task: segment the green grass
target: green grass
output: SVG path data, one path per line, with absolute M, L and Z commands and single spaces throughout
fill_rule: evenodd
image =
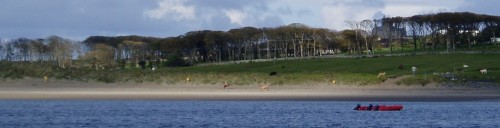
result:
M 394 77 L 404 75 L 412 75 L 411 66 L 417 66 L 417 77 L 403 80 L 400 84 L 409 85 L 424 85 L 431 81 L 446 81 L 432 74 L 450 72 L 466 80 L 493 80 L 500 83 L 500 55 L 496 54 L 448 54 L 446 55 L 426 55 L 385 57 L 369 58 L 340 58 L 318 59 L 287 60 L 272 62 L 255 62 L 225 65 L 196 66 L 188 67 L 166 68 L 161 68 L 155 71 L 139 69 L 112 69 L 104 70 L 82 69 L 63 69 L 45 64 L 35 64 L 16 62 L 0 62 L 0 77 L 16 79 L 26 77 L 42 78 L 45 74 L 53 78 L 79 80 L 84 81 L 93 80 L 105 82 L 149 82 L 170 84 L 181 83 L 185 83 L 187 77 L 191 77 L 191 84 L 220 84 L 226 81 L 235 85 L 248 85 L 262 83 L 270 83 L 274 85 L 308 84 L 329 84 L 331 80 L 336 80 L 337 84 L 364 85 L 377 84 L 384 81 L 377 78 L 378 72 L 386 72 L 386 77 Z M 483 75 L 478 72 L 483 68 L 488 68 L 488 74 Z M 269 76 L 269 72 L 278 72 L 278 76 Z M 399 64 L 404 65 L 404 69 L 398 69 Z M 462 68 L 464 64 L 469 65 L 469 68 Z
M 419 75 L 417 76 L 413 76 L 409 77 L 397 82 L 396 84 L 399 85 L 408 85 L 406 86 L 413 85 L 419 85 L 424 86 L 430 83 L 432 81 L 430 80 L 436 79 L 434 78 L 438 76 L 432 76 L 428 77 Z
M 177 74 L 181 73 L 190 74 L 217 74 L 227 77 L 212 78 L 215 80 L 207 80 L 215 83 L 223 81 L 222 79 L 228 79 L 234 81 L 254 81 L 256 82 L 269 81 L 276 84 L 281 84 L 322 83 L 327 83 L 332 80 L 336 80 L 339 83 L 359 85 L 376 84 L 383 81 L 376 78 L 379 72 L 386 72 L 387 77 L 394 77 L 404 75 L 412 75 L 411 66 L 415 66 L 418 68 L 417 73 L 418 79 L 427 76 L 431 78 L 435 81 L 443 81 L 431 76 L 435 73 L 444 73 L 449 72 L 470 80 L 478 80 L 489 79 L 499 82 L 500 74 L 499 70 L 500 60 L 500 55 L 488 54 L 452 54 L 450 55 L 430 55 L 408 56 L 368 58 L 357 58 L 343 59 L 339 58 L 327 59 L 292 60 L 272 62 L 248 63 L 241 64 L 202 66 L 162 69 L 162 71 Z M 478 70 L 483 68 L 489 69 L 489 73 L 485 75 L 481 75 Z M 417 82 L 408 82 L 405 84 L 414 84 L 429 83 L 422 80 L 412 80 Z M 278 76 L 269 77 L 268 74 L 272 71 L 278 72 Z M 397 69 L 400 64 L 405 66 L 403 70 Z M 464 64 L 469 65 L 469 68 L 462 69 Z M 251 82 L 239 82 L 243 84 L 253 83 Z M 251 77 L 243 75 L 248 73 Z

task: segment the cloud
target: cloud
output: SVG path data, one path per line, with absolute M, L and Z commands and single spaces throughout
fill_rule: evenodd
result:
M 402 17 L 422 14 L 435 13 L 439 12 L 450 11 L 457 11 L 458 8 L 463 5 L 466 4 L 464 0 L 438 0 L 434 1 L 428 0 L 429 1 L 411 0 L 404 1 L 392 0 L 385 0 L 386 6 L 383 10 L 383 11 L 386 15 L 393 16 L 404 16 Z
M 159 2 L 158 3 L 159 7 L 151 10 L 146 11 L 146 15 L 153 19 L 160 19 L 167 18 L 171 15 L 176 21 L 187 20 L 191 20 L 195 19 L 195 10 L 194 6 L 186 4 L 186 1 L 182 0 L 163 0 Z
M 282 14 L 285 15 L 292 15 L 293 13 L 289 6 L 282 6 L 278 8 L 277 11 Z
M 323 6 L 322 10 L 321 11 L 322 17 L 324 21 L 328 28 L 340 30 L 344 29 L 348 29 L 347 28 L 345 24 L 345 21 L 358 21 L 366 19 L 372 19 L 373 17 L 380 9 L 384 8 L 384 4 L 380 1 L 379 1 L 378 1 L 356 0 L 358 1 L 337 1 L 329 5 Z
M 229 19 L 229 23 L 235 25 L 239 27 L 247 26 L 262 27 L 273 27 L 284 24 L 283 23 L 283 22 L 280 16 L 278 16 L 282 13 L 279 13 L 275 12 L 280 10 L 274 8 L 270 9 L 268 5 L 262 3 L 256 2 L 258 3 L 247 5 L 248 6 L 243 6 L 239 8 L 233 8 L 221 10 L 222 14 Z
M 235 28 L 247 26 L 260 27 L 275 27 L 292 23 L 303 23 L 313 27 L 325 27 L 338 30 L 346 29 L 345 20 L 360 20 L 378 18 L 385 16 L 407 16 L 445 11 L 468 11 L 476 13 L 484 13 L 494 15 L 500 15 L 500 8 L 496 7 L 500 2 L 496 0 L 369 0 L 237 0 L 104 0 L 50 0 L 52 2 L 27 0 L 0 0 L 0 38 L 7 38 L 12 39 L 20 37 L 37 38 L 42 38 L 52 35 L 57 35 L 77 39 L 84 39 L 91 35 L 110 35 L 108 36 L 127 34 L 162 37 L 180 35 L 189 31 L 204 30 L 220 30 L 224 31 Z
M 461 4 L 463 5 L 456 10 L 462 11 L 466 11 L 484 14 L 493 15 L 500 15 L 500 8 L 497 6 L 500 5 L 500 1 L 498 0 L 464 0 L 465 4 Z
M 384 15 L 389 16 L 401 16 L 403 17 L 421 14 L 433 13 L 447 11 L 454 11 L 461 6 L 465 4 L 464 0 L 436 0 L 438 1 L 430 0 L 404 0 L 406 1 L 398 0 L 338 0 L 322 6 L 321 11 L 322 18 L 325 23 L 326 27 L 339 30 L 346 29 L 345 21 L 350 20 L 361 21 L 359 20 L 379 18 Z
M 188 27 L 189 30 L 212 29 L 221 30 L 227 30 L 235 27 L 250 26 L 260 27 L 269 25 L 270 24 L 281 25 L 279 14 L 276 14 L 269 9 L 268 1 L 246 1 L 225 0 L 213 1 L 181 0 L 162 0 L 158 2 L 157 7 L 144 11 L 145 16 L 150 19 L 161 21 L 172 22 L 183 24 Z M 274 22 L 272 23 L 264 23 L 266 22 Z
M 243 21 L 245 20 L 247 16 L 248 15 L 244 13 L 244 12 L 232 9 L 233 10 L 225 10 L 223 11 L 226 16 L 230 19 L 230 23 L 237 24 L 241 26 L 245 25 L 244 24 Z

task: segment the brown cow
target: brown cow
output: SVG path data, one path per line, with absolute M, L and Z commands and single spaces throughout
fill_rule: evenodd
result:
M 269 89 L 269 85 L 267 84 L 260 84 L 259 87 L 261 91 L 265 91 L 264 90 L 268 91 Z
M 229 87 L 230 85 L 230 83 L 229 85 L 226 81 L 223 87 L 225 89 Z

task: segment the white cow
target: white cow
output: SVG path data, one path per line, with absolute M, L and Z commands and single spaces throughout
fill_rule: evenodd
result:
M 486 74 L 487 73 L 487 69 L 481 69 L 480 72 L 482 74 Z
M 386 72 L 380 72 L 377 77 L 378 78 L 385 78 Z

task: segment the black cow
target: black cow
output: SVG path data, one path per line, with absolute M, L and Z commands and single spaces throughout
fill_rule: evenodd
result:
M 269 76 L 273 76 L 277 75 L 277 72 L 271 72 L 269 75 Z

